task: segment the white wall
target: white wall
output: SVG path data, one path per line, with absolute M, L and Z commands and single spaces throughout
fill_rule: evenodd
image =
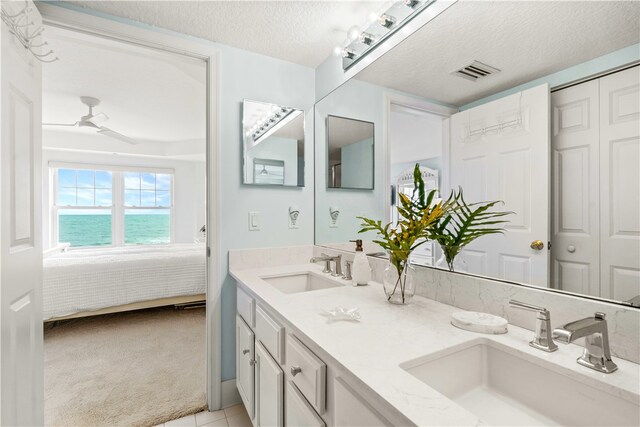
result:
M 212 184 L 220 186 L 220 209 L 221 233 L 219 237 L 221 258 L 222 284 L 221 302 L 222 328 L 222 380 L 235 379 L 235 334 L 236 288 L 235 281 L 228 273 L 228 250 L 234 249 L 313 244 L 313 185 L 313 139 L 313 117 L 311 113 L 315 98 L 313 69 L 222 45 L 216 45 L 220 48 L 219 69 L 219 118 L 220 170 L 221 182 Z M 242 154 L 241 109 L 243 98 L 252 100 L 290 106 L 305 111 L 305 187 L 273 187 L 242 185 Z M 288 229 L 288 208 L 291 204 L 300 207 L 299 229 Z M 261 231 L 248 231 L 248 214 L 251 210 L 261 213 Z
M 43 162 L 43 243 L 44 249 L 48 249 L 55 243 L 51 241 L 51 219 L 50 210 L 51 201 L 48 162 L 62 162 L 109 165 L 168 168 L 174 169 L 174 237 L 176 243 L 186 243 L 193 242 L 194 237 L 198 237 L 198 229 L 205 224 L 205 204 L 206 192 L 205 161 L 200 162 L 126 155 L 119 155 L 111 153 L 95 153 L 71 151 L 54 149 L 45 149 L 42 156 Z M 43 136 L 43 141 L 46 146 L 46 131 Z
M 434 114 L 401 112 L 392 110 L 390 114 L 389 139 L 390 164 L 394 164 L 412 162 L 421 159 L 428 159 L 442 156 L 442 117 Z

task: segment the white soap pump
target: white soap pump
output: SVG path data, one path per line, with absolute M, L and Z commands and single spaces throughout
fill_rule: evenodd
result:
M 352 273 L 353 283 L 352 281 L 353 286 L 358 286 L 367 285 L 370 280 L 371 282 L 371 268 L 367 257 L 363 251 L 362 240 L 359 239 L 350 241 L 356 243 L 356 250 L 353 265 L 353 269 Z

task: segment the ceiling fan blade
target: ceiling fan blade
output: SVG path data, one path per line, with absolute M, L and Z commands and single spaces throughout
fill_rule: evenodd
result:
M 106 121 L 110 119 L 109 118 L 106 114 L 102 113 L 97 114 L 85 120 L 97 126 Z
M 105 127 L 100 127 L 101 128 L 97 132 L 101 134 L 121 141 L 127 143 L 135 145 L 137 142 L 131 138 L 128 137 Z
M 72 127 L 77 126 L 79 122 L 76 122 L 71 124 L 57 123 L 42 123 L 42 126 L 59 126 Z

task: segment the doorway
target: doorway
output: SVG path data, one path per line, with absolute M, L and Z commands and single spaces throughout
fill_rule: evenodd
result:
M 48 27 L 46 40 L 61 60 L 43 66 L 42 168 L 43 186 L 43 273 L 45 425 L 105 425 L 156 424 L 206 409 L 206 327 L 205 310 L 206 288 L 206 63 L 199 59 L 61 28 Z
M 3 122 L 3 154 L 0 159 L 3 163 L 2 185 L 11 184 L 9 191 L 3 193 L 2 204 L 5 214 L 2 219 L 2 238 L 18 230 L 20 239 L 9 242 L 9 251 L 1 253 L 3 294 L 2 303 L 2 326 L 15 331 L 31 331 L 27 334 L 15 335 L 18 340 L 2 342 L 2 388 L 16 392 L 2 395 L 15 397 L 2 400 L 2 424 L 41 424 L 43 419 L 42 384 L 42 334 L 41 269 L 33 267 L 41 262 L 42 255 L 41 224 L 41 188 L 40 107 L 40 76 L 41 64 L 10 46 L 13 37 L 3 29 L 3 83 L 16 84 L 35 106 L 31 120 L 23 120 L 30 110 L 20 110 L 21 114 Z M 218 50 L 213 46 L 198 45 L 173 35 L 153 31 L 45 4 L 29 10 L 30 18 L 36 27 L 41 24 L 41 12 L 47 25 L 71 30 L 168 52 L 185 54 L 206 62 L 206 123 L 205 150 L 207 182 L 216 182 L 217 168 L 216 96 L 217 90 L 216 79 Z M 220 408 L 220 347 L 218 245 L 215 238 L 218 229 L 217 212 L 217 190 L 215 186 L 207 186 L 204 198 L 207 208 L 205 217 L 207 235 L 205 239 L 207 280 L 206 287 L 206 390 L 207 402 L 210 409 Z M 20 164 L 5 168 L 5 163 L 11 159 L 5 150 L 31 146 L 31 151 L 19 157 Z M 22 131 L 9 138 L 6 133 L 10 122 Z M 2 115 L 8 114 L 11 106 L 3 96 Z M 31 144 L 19 145 L 16 138 L 30 138 Z M 19 180 L 8 172 L 20 170 Z M 19 188 L 31 190 L 25 194 L 14 190 Z M 21 194 L 18 205 L 13 204 L 17 195 Z M 16 224 L 8 220 L 12 218 L 21 218 Z M 20 66 L 29 69 L 26 73 L 20 72 Z M 19 82 L 21 77 L 28 77 L 29 81 Z M 24 268 L 26 262 L 32 267 Z

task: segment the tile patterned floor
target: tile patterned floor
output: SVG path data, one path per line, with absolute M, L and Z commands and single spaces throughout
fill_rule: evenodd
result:
M 170 421 L 160 426 L 169 427 L 200 427 L 204 426 L 209 427 L 252 427 L 251 421 L 243 405 L 240 404 L 214 412 L 207 411 Z

